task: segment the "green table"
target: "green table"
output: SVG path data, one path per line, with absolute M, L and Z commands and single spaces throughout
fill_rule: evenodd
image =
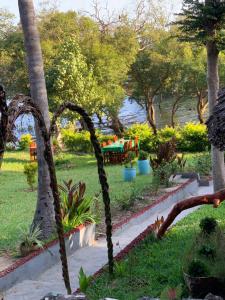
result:
M 120 141 L 115 142 L 110 145 L 108 145 L 104 147 L 101 148 L 102 152 L 102 153 L 111 152 L 118 152 L 122 153 L 124 150 L 124 143 L 129 141 L 130 140 L 125 140 L 121 143 Z M 134 140 L 132 140 L 132 147 L 134 147 Z

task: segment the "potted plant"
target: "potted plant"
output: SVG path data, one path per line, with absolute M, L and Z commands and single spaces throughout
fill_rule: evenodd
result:
M 21 230 L 21 237 L 20 235 L 21 242 L 19 248 L 21 256 L 25 256 L 27 255 L 31 252 L 39 249 L 43 247 L 43 244 L 40 238 L 42 232 L 41 231 L 39 225 L 36 226 L 32 225 L 29 230 Z
M 134 167 L 135 161 L 135 153 L 131 151 L 129 151 L 125 160 L 125 166 L 123 170 L 123 175 L 124 181 L 133 181 L 136 176 L 136 168 Z
M 147 152 L 142 150 L 139 151 L 138 162 L 138 167 L 139 173 L 145 175 L 145 174 L 149 174 L 150 172 L 150 163 L 148 157 L 149 156 Z
M 184 278 L 191 295 L 195 298 L 203 298 L 209 293 L 220 296 L 224 298 L 225 296 L 225 270 L 224 266 L 225 258 L 225 253 L 224 249 L 225 245 L 225 236 L 223 231 L 219 227 L 215 219 L 207 217 L 201 220 L 200 225 L 201 231 L 196 236 L 187 253 L 185 257 L 183 269 L 184 273 Z

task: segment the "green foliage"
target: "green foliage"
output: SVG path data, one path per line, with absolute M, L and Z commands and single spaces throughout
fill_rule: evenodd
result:
M 37 163 L 33 162 L 32 163 L 28 163 L 24 165 L 24 173 L 26 176 L 27 182 L 32 191 L 34 190 L 34 185 L 36 182 L 37 165 Z
M 195 259 L 191 261 L 188 267 L 188 275 L 192 276 L 193 277 L 201 277 L 208 276 L 209 272 L 206 265 L 201 261 L 197 259 Z
M 62 132 L 62 141 L 64 144 L 67 150 L 72 151 L 88 153 L 92 152 L 92 145 L 90 139 L 90 133 L 87 131 L 75 132 L 74 130 L 68 129 L 63 129 Z
M 67 231 L 87 222 L 95 223 L 95 217 L 92 213 L 90 208 L 93 200 L 93 198 L 89 197 L 84 197 L 86 187 L 85 183 L 81 182 L 73 185 L 71 180 L 67 181 L 69 182 L 64 181 L 64 186 L 58 185 L 61 192 L 61 209 L 64 227 L 65 227 Z
M 141 150 L 139 151 L 138 160 L 147 160 L 149 155 L 148 152 Z
M 167 126 L 165 126 L 165 127 L 159 130 L 158 133 L 158 138 L 157 136 L 158 143 L 163 143 L 171 141 L 171 139 L 179 140 L 180 138 L 180 133 L 179 128 L 174 128 Z
M 202 153 L 194 159 L 194 170 L 200 174 L 201 175 L 210 175 L 212 168 L 211 157 L 210 153 Z
M 110 140 L 113 141 L 113 137 L 115 136 L 111 135 L 104 135 L 99 133 L 98 132 L 97 137 L 100 143 L 107 142 Z
M 125 276 L 127 272 L 127 266 L 125 262 L 123 261 L 119 262 L 115 262 L 115 272 L 116 276 L 120 277 L 118 278 Z
M 96 82 L 94 78 L 92 67 L 87 65 L 86 59 L 82 53 L 79 46 L 77 42 L 74 38 L 69 38 L 64 42 L 58 55 L 55 59 L 52 65 L 48 70 L 46 77 L 49 94 L 54 103 L 54 106 L 58 104 L 62 104 L 65 100 L 74 102 L 78 105 L 83 107 L 90 112 L 93 112 L 93 108 L 97 110 L 98 101 L 97 103 L 96 86 Z
M 171 163 L 176 159 L 176 145 L 175 140 L 173 140 L 160 144 L 159 145 L 156 151 L 156 157 L 150 157 L 151 166 L 153 169 L 154 170 L 160 167 L 161 166 Z
M 29 134 L 25 134 L 21 136 L 19 142 L 19 146 L 20 150 L 24 150 L 28 149 L 30 144 L 32 141 L 32 136 Z
M 199 152 L 204 151 L 209 147 L 209 142 L 207 137 L 207 133 L 206 126 L 202 124 L 197 124 L 189 122 L 182 127 L 177 127 L 173 128 L 167 126 L 159 130 L 158 131 L 157 136 L 154 135 L 151 128 L 146 124 L 135 124 L 126 130 L 125 135 L 133 138 L 138 135 L 140 143 L 140 148 L 145 151 L 149 152 L 153 152 L 157 149 L 158 145 L 169 141 L 173 138 L 175 138 L 177 145 L 177 151 L 195 152 Z
M 177 169 L 178 171 L 178 166 L 176 161 L 174 161 L 172 162 L 164 163 L 160 164 L 157 168 L 153 170 L 153 174 L 154 182 L 157 183 L 157 182 L 161 185 L 168 187 L 171 186 L 172 182 L 171 183 L 170 178 L 172 175 L 176 175 Z
M 217 226 L 218 226 L 217 222 L 214 218 L 206 217 L 203 219 L 202 219 L 199 226 L 200 226 L 202 233 L 207 234 L 211 234 L 216 231 Z
M 199 254 L 211 259 L 215 258 L 216 252 L 216 251 L 215 247 L 213 247 L 210 245 L 205 244 L 205 245 L 204 244 L 200 247 L 199 251 Z
M 92 278 L 91 276 L 87 276 L 84 272 L 82 267 L 81 266 L 78 277 L 79 281 L 79 288 L 81 292 L 85 293 L 90 284 Z
M 133 168 L 134 165 L 136 161 L 135 160 L 135 156 L 136 158 L 135 152 L 131 151 L 130 150 L 127 154 L 127 157 L 126 157 L 124 162 L 125 168 Z
M 43 243 L 41 240 L 42 231 L 41 230 L 39 225 L 36 225 L 32 224 L 28 230 L 28 228 L 24 229 L 19 229 L 21 230 L 20 237 L 20 249 L 21 255 L 25 255 L 29 253 L 29 252 L 38 248 L 42 248 L 43 247 Z
M 180 129 L 180 133 L 181 137 L 178 141 L 178 143 L 177 148 L 182 151 L 193 152 L 199 152 L 204 151 L 209 147 L 209 143 L 207 135 L 207 130 L 205 125 L 203 124 L 195 124 L 190 122 L 185 124 L 185 126 Z
M 204 44 L 208 41 L 212 41 L 216 44 L 221 48 L 224 49 L 224 40 L 225 18 L 225 8 L 224 1 L 205 1 L 183 0 L 183 6 L 182 13 L 178 14 L 181 18 L 176 22 L 174 24 L 178 25 L 180 29 L 181 33 L 180 40 L 199 42 Z
M 155 148 L 156 144 L 156 138 L 152 130 L 148 125 L 149 124 L 133 124 L 132 126 L 128 128 L 124 134 L 124 135 L 134 139 L 136 137 L 138 137 L 139 138 L 140 146 L 141 149 L 148 152 L 152 152 Z
M 182 153 L 181 155 L 177 155 L 176 157 L 179 171 L 182 172 L 184 171 L 187 161 L 187 159 L 185 159 L 185 155 Z

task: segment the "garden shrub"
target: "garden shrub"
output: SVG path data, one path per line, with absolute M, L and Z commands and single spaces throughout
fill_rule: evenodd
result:
M 25 134 L 21 136 L 19 142 L 19 148 L 20 150 L 24 150 L 28 149 L 30 144 L 32 141 L 32 136 L 29 134 Z
M 99 133 L 98 135 L 97 133 L 97 137 L 100 143 L 107 142 L 110 140 L 113 141 L 114 135 L 104 135 Z
M 33 162 L 32 163 L 28 163 L 24 165 L 24 173 L 26 177 L 28 185 L 29 185 L 32 191 L 34 190 L 34 185 L 36 182 L 37 165 L 37 163 Z
M 189 123 L 184 124 L 186 125 L 180 129 L 180 138 L 178 142 L 178 149 L 182 151 L 192 152 L 196 152 L 205 151 L 209 146 L 209 141 L 208 141 L 206 125 L 202 124 L 197 124 L 189 122 Z
M 171 139 L 175 139 L 177 142 L 179 141 L 181 137 L 180 130 L 177 126 L 177 128 L 174 128 L 167 126 L 159 130 L 158 131 L 158 143 L 165 143 L 171 140 Z
M 124 136 L 134 139 L 135 137 L 139 138 L 140 145 L 140 149 L 149 152 L 155 152 L 158 146 L 159 145 L 167 142 L 174 138 L 175 138 L 177 145 L 177 150 L 183 152 L 183 151 L 190 152 L 198 152 L 205 151 L 209 146 L 209 142 L 207 137 L 207 133 L 206 126 L 202 124 L 197 124 L 189 122 L 183 127 L 178 127 L 174 128 L 167 126 L 163 128 L 158 130 L 158 134 L 155 136 L 152 130 L 147 123 L 141 124 L 134 124 L 125 131 Z M 90 140 L 90 136 L 88 131 L 75 132 L 73 129 L 62 129 L 62 140 L 67 150 L 72 151 L 83 152 L 87 153 L 93 151 L 92 146 Z M 97 136 L 100 143 L 105 142 L 109 140 L 113 140 L 114 135 L 105 135 L 98 131 L 97 132 Z
M 210 175 L 212 168 L 211 156 L 210 153 L 201 153 L 194 161 L 194 169 L 201 175 Z
M 154 134 L 151 128 L 146 123 L 144 124 L 134 124 L 129 128 L 126 131 L 124 135 L 129 137 L 132 138 L 138 137 L 140 142 L 140 148 L 145 151 L 149 152 L 153 152 L 157 144 L 157 138 Z
M 93 151 L 92 145 L 90 139 L 90 133 L 87 131 L 75 132 L 74 130 L 68 129 L 63 129 L 62 132 L 62 140 L 67 150 L 72 151 L 88 153 Z

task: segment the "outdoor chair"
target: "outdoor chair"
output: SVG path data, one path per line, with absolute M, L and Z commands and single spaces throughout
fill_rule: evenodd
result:
M 36 161 L 37 159 L 37 146 L 35 142 L 31 142 L 30 145 L 29 152 L 30 150 L 30 161 Z
M 113 138 L 114 142 L 117 142 L 118 141 L 118 137 L 115 135 Z
M 139 141 L 138 137 L 135 137 L 133 150 L 135 153 L 137 158 L 138 154 L 138 148 L 139 144 L 138 146 L 139 142 Z

